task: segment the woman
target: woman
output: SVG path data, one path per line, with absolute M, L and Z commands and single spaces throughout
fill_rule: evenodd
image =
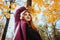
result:
M 36 27 L 33 25 L 32 18 L 29 11 L 28 10 L 27 8 L 26 10 L 25 7 L 22 7 L 18 10 L 20 10 L 20 12 L 19 14 L 18 12 L 19 16 L 18 18 L 20 19 L 16 22 L 17 18 L 14 19 L 16 19 L 15 22 L 16 24 L 15 29 L 15 33 L 14 40 L 42 40 L 38 32 Z M 24 9 L 23 11 L 21 8 L 24 8 Z M 15 17 L 18 17 L 16 16 L 17 14 L 16 14 Z M 21 11 L 22 10 L 22 13 Z M 16 28 L 16 26 L 17 26 L 17 27 Z M 17 31 L 16 32 L 16 30 L 17 30 Z

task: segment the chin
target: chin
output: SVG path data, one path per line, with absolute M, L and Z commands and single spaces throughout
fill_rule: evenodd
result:
M 28 21 L 32 21 L 29 19 L 25 20 Z

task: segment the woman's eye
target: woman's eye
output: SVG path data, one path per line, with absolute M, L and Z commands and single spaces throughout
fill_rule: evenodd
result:
M 25 15 L 27 15 L 26 13 Z

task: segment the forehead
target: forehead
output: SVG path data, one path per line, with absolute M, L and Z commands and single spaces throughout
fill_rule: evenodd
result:
M 26 12 L 22 14 L 30 14 L 30 13 L 26 11 Z

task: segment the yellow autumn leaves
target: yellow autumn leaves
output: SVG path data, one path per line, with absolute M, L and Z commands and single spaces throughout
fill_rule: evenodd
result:
M 59 15 L 57 14 L 53 14 L 48 16 L 49 17 L 48 20 L 49 23 L 55 22 L 59 17 Z
M 1 3 L 3 1 L 1 0 L 0 0 Z
M 5 6 L 5 3 L 1 0 L 0 1 L 0 8 L 10 10 L 14 10 L 17 5 L 16 3 L 11 3 L 10 5 L 6 4 Z M 11 8 L 8 7 L 11 6 Z
M 12 3 L 10 4 L 11 6 L 11 10 L 14 10 L 16 8 L 17 4 L 16 3 Z
M 54 22 L 59 18 L 59 14 L 56 12 L 51 11 L 49 10 L 45 10 L 43 14 L 48 17 L 48 22 L 50 23 Z
M 6 18 L 10 18 L 10 13 L 3 12 L 2 14 L 6 16 Z
M 3 14 L 0 14 L 0 18 L 3 18 Z
M 6 18 L 10 18 L 10 13 L 3 10 L 11 11 L 9 10 L 14 10 L 16 8 L 17 4 L 16 3 L 12 3 L 8 5 L 9 4 L 5 4 L 2 0 L 0 0 L 0 9 L 2 10 L 2 14 L 0 14 L 0 18 L 1 18 L 5 16 Z
M 42 6 L 44 4 L 43 0 L 32 0 L 32 2 L 36 3 L 40 6 Z
M 3 6 L 4 9 L 10 10 L 14 10 L 16 7 L 16 3 L 10 3 L 12 4 Z M 11 8 L 8 7 L 11 6 Z
M 60 0 L 50 0 L 51 3 L 53 1 L 55 2 L 51 5 L 47 3 L 46 5 L 45 2 L 48 2 L 48 0 L 39 0 L 37 1 L 37 0 L 32 0 L 32 1 L 34 4 L 31 5 L 34 7 L 37 2 L 39 9 L 41 6 L 44 6 L 45 8 L 47 8 L 45 11 L 43 11 L 43 14 L 48 17 L 48 21 L 50 24 L 51 22 L 55 22 L 59 18 L 59 14 L 57 12 L 59 12 L 60 9 Z M 52 12 L 55 11 L 56 12 L 56 14 Z M 41 11 L 41 10 L 38 10 Z M 50 7 L 48 8 L 48 7 Z M 48 10 L 47 10 L 48 9 Z
M 6 15 L 5 14 L 6 18 L 10 18 L 10 13 L 8 13 Z M 2 14 L 0 14 L 0 19 L 4 17 L 5 16 Z
M 2 0 L 0 3 L 0 7 L 1 9 L 4 5 L 4 2 Z
M 56 9 L 57 12 L 60 8 L 60 0 L 54 0 L 50 0 L 50 3 L 53 1 L 55 2 L 51 5 L 47 3 L 46 5 L 44 1 L 48 2 L 49 0 L 37 0 L 39 1 L 35 0 L 33 0 L 31 1 L 35 3 L 32 5 L 32 6 L 36 4 L 37 3 L 39 7 L 43 6 L 48 7 L 49 6 L 54 7 L 51 9 Z
M 6 18 L 10 18 L 10 14 L 9 12 L 6 16 Z

